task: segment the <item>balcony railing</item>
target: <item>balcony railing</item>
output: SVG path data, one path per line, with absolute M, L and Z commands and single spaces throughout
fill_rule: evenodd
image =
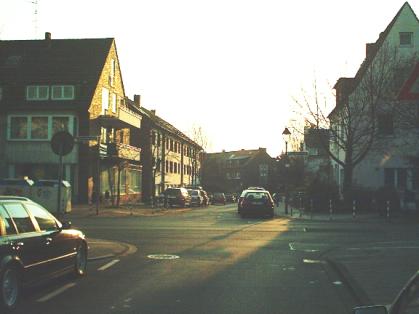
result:
M 107 126 L 111 126 L 120 128 L 124 127 L 124 124 L 139 128 L 141 127 L 141 116 L 137 113 L 131 110 L 127 106 L 121 105 L 115 113 L 110 111 L 109 109 L 105 109 L 101 116 L 100 115 L 101 123 Z
M 135 127 L 138 127 L 139 129 L 141 122 L 141 116 L 135 112 L 129 109 L 128 107 L 124 106 L 120 106 L 118 112 L 118 118 L 123 121 Z
M 141 148 L 121 143 L 108 143 L 106 144 L 101 144 L 101 156 L 105 158 L 117 158 L 130 160 L 135 161 L 140 161 L 140 156 Z

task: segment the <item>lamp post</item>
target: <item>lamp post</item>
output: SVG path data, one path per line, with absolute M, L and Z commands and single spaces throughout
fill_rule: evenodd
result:
M 287 168 L 289 167 L 288 158 L 288 143 L 291 133 L 287 127 L 286 126 L 283 132 L 282 131 L 282 136 L 285 142 L 285 161 L 286 175 L 288 175 L 288 171 Z M 287 216 L 288 212 L 288 209 L 289 193 L 287 180 L 289 179 L 285 178 L 285 200 L 284 204 L 285 208 L 285 213 Z

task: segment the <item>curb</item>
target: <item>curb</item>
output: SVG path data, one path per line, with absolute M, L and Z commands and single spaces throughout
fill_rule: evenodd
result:
M 341 263 L 329 258 L 325 258 L 327 263 L 338 275 L 341 279 L 343 283 L 348 289 L 355 300 L 358 306 L 369 305 L 373 304 L 373 303 L 359 283 L 351 276 L 347 268 Z
M 126 255 L 137 252 L 137 248 L 133 245 L 125 243 L 112 241 L 113 243 L 117 243 L 119 245 L 124 248 L 122 250 L 116 253 L 108 254 L 101 255 L 93 257 L 88 257 L 88 261 L 94 261 L 112 258 L 116 256 L 121 256 Z M 89 251 L 93 250 L 92 249 L 92 245 L 88 243 L 89 247 Z M 104 240 L 102 241 L 109 242 L 108 240 Z M 96 241 L 99 239 L 95 239 Z

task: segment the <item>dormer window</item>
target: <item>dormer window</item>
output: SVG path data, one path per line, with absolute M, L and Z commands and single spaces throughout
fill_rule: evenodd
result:
M 48 100 L 49 96 L 49 87 L 47 86 L 27 86 L 26 89 L 26 99 L 29 100 Z
M 399 35 L 400 43 L 400 47 L 413 47 L 413 32 L 400 32 Z
M 51 98 L 51 99 L 56 100 L 73 100 L 74 98 L 74 86 L 70 85 L 53 85 L 51 88 L 52 93 Z

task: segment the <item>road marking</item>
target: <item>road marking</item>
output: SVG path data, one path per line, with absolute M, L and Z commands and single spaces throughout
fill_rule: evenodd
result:
M 98 267 L 98 271 L 103 271 L 111 267 L 120 261 L 119 259 L 116 259 L 106 264 L 99 268 Z
M 293 243 L 289 243 L 289 247 L 291 251 L 295 251 L 294 244 Z
M 307 259 L 303 259 L 303 263 L 312 264 L 325 264 L 325 262 L 321 260 L 315 260 Z
M 386 250 L 395 249 L 419 249 L 419 246 L 407 246 L 391 247 L 381 246 L 383 247 L 376 246 L 376 247 L 354 248 L 348 248 L 346 249 L 352 251 L 369 250 L 379 250 L 388 249 Z
M 170 260 L 179 259 L 180 257 L 176 255 L 168 254 L 154 254 L 146 256 L 150 259 L 163 260 Z
M 64 292 L 69 289 L 75 286 L 77 284 L 73 282 L 74 283 L 69 283 L 58 289 L 52 292 L 37 300 L 37 302 L 45 302 Z

